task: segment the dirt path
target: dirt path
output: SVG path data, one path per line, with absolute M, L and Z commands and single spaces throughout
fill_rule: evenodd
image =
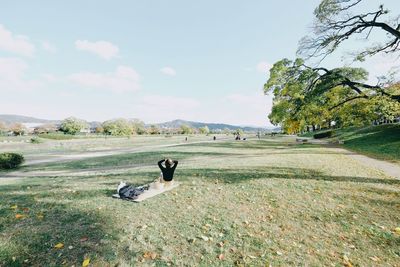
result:
M 400 166 L 397 165 L 389 162 L 375 159 L 363 155 L 357 154 L 353 154 L 351 153 L 347 155 L 347 156 L 357 161 L 363 165 L 367 167 L 377 169 L 389 176 L 393 177 L 394 178 L 400 179 Z

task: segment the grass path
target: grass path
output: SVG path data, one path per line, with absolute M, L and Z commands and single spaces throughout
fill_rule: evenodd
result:
M 0 179 L 0 266 L 81 266 L 84 259 L 89 259 L 93 266 L 252 266 L 357 266 L 400 266 L 400 233 L 396 230 L 400 225 L 400 180 L 395 179 L 376 169 L 349 158 L 352 153 L 339 148 L 308 144 L 297 144 L 294 137 L 277 137 L 268 139 L 239 142 L 232 141 L 188 144 L 132 153 L 34 165 L 30 171 L 37 167 L 47 171 L 78 172 L 68 176 L 53 175 L 14 179 Z M 156 160 L 167 156 L 180 161 L 175 178 L 181 182 L 180 188 L 138 204 L 126 202 L 110 198 L 120 180 L 139 185 L 149 182 L 158 175 Z M 54 248 L 57 243 L 63 243 L 63 248 Z

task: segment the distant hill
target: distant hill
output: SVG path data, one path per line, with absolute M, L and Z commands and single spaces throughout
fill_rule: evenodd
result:
M 262 127 L 258 127 L 240 126 L 227 124 L 219 123 L 211 123 L 195 122 L 191 121 L 181 120 L 177 119 L 179 120 L 175 120 L 162 123 L 154 124 L 159 127 L 164 128 L 178 128 L 183 125 L 186 125 L 191 127 L 198 128 L 206 126 L 211 130 L 222 130 L 227 129 L 231 130 L 242 129 L 243 131 L 250 132 L 255 132 L 260 130 L 264 130 L 267 129 Z
M 183 125 L 187 125 L 191 127 L 198 128 L 206 126 L 211 130 L 222 130 L 227 129 L 232 130 L 241 129 L 247 132 L 256 132 L 260 130 L 264 131 L 268 129 L 261 127 L 240 126 L 220 123 L 207 123 L 181 120 L 168 121 L 168 122 L 154 124 L 161 128 L 178 128 Z M 52 123 L 59 124 L 62 120 L 52 120 L 42 119 L 31 117 L 18 115 L 8 114 L 0 114 L 0 121 L 4 122 L 8 124 L 15 123 Z M 95 127 L 101 124 L 101 122 L 89 122 L 91 127 Z M 153 124 L 148 124 L 145 126 L 149 126 Z
M 1 121 L 8 124 L 15 123 L 57 123 L 60 121 L 54 120 L 39 119 L 37 118 L 31 117 L 18 115 L 6 114 L 0 114 L 0 121 Z

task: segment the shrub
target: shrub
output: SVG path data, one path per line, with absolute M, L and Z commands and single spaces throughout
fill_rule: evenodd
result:
M 58 133 L 50 133 L 48 134 L 39 134 L 38 137 L 47 139 L 58 140 L 68 140 L 75 139 L 75 136 L 71 135 L 62 134 Z
M 17 168 L 24 162 L 24 158 L 21 154 L 15 153 L 0 153 L 0 169 L 13 169 Z
M 326 132 L 322 132 L 314 134 L 313 136 L 315 139 L 319 139 L 331 137 L 333 135 L 333 131 L 324 131 Z
M 43 142 L 39 139 L 40 138 L 35 137 L 32 137 L 30 140 L 31 143 L 34 144 L 38 144 Z

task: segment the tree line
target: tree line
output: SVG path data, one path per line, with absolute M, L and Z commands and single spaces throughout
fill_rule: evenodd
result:
M 81 119 L 73 117 L 70 117 L 63 120 L 58 124 L 49 123 L 43 124 L 34 128 L 33 134 L 46 134 L 60 132 L 66 134 L 75 135 L 81 133 L 86 133 L 101 134 L 115 136 L 120 136 L 141 135 L 148 134 L 152 135 L 161 134 L 203 134 L 216 133 L 215 131 L 211 131 L 207 126 L 196 128 L 186 125 L 182 125 L 177 128 L 160 128 L 159 126 L 155 125 L 146 126 L 144 122 L 137 119 L 130 120 L 119 118 L 121 119 L 115 119 L 104 121 L 104 122 L 93 127 L 90 127 L 89 123 Z M 8 125 L 0 121 L 0 134 L 12 134 L 17 136 L 26 134 L 29 130 L 21 123 L 15 123 Z M 231 133 L 232 131 L 228 129 L 225 129 L 217 133 Z

